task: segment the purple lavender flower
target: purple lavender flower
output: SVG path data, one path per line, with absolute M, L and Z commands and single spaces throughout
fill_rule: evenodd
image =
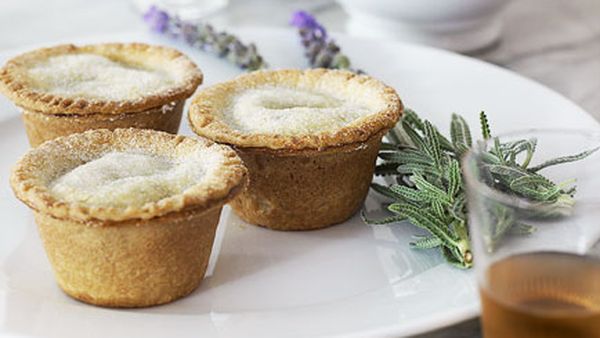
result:
M 298 28 L 301 42 L 305 49 L 305 55 L 312 67 L 339 69 L 345 69 L 359 73 L 363 72 L 359 70 L 355 70 L 351 68 L 349 58 L 342 53 L 340 48 L 333 39 L 328 38 L 325 28 L 311 15 L 304 11 L 298 11 L 293 14 L 290 24 Z
M 208 24 L 195 24 L 184 21 L 177 17 L 170 17 L 167 12 L 160 10 L 157 6 L 152 6 L 143 16 L 144 20 L 148 23 L 152 31 L 168 36 L 174 39 L 181 39 L 191 46 L 205 51 L 209 51 L 216 54 L 220 57 L 226 58 L 241 68 L 251 70 L 255 70 L 268 67 L 253 44 L 246 45 L 241 42 L 237 37 L 226 32 L 217 32 Z
M 167 12 L 161 10 L 157 7 L 153 5 L 149 9 L 144 15 L 143 18 L 150 26 L 151 30 L 158 33 L 163 33 L 167 30 L 169 23 L 170 18 Z
M 306 11 L 296 11 L 293 15 L 290 21 L 291 25 L 296 27 L 301 30 L 305 30 L 312 31 L 313 34 L 316 34 L 325 38 L 326 36 L 326 31 L 324 27 L 318 23 L 316 19 Z

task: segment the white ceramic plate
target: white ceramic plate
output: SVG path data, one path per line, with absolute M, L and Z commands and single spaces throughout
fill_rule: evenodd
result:
M 218 337 L 398 336 L 420 333 L 474 317 L 478 312 L 478 299 L 473 273 L 449 267 L 435 251 L 413 251 L 407 246 L 415 228 L 405 224 L 375 228 L 364 225 L 357 216 L 343 224 L 319 231 L 290 233 L 271 231 L 245 224 L 227 209 L 223 214 L 213 258 L 209 273 L 199 289 L 186 298 L 171 304 L 146 309 L 130 310 L 103 309 L 74 301 L 62 293 L 55 284 L 29 210 L 14 198 L 7 183 L 10 167 L 28 147 L 24 131 L 16 109 L 4 99 L 0 99 L 0 214 L 3 220 L 0 229 L 0 333 L 6 336 L 83 337 Z M 493 132 L 535 127 L 599 128 L 595 120 L 573 103 L 545 87 L 489 64 L 435 49 L 383 41 L 361 40 L 339 35 L 338 40 L 355 65 L 394 86 L 407 104 L 446 130 L 451 112 L 460 112 L 476 127 L 478 111 L 486 110 L 491 118 Z M 306 67 L 302 50 L 294 31 L 253 30 L 238 31 L 245 41 L 255 41 L 272 67 Z M 225 61 L 176 45 L 195 59 L 205 73 L 208 84 L 228 79 L 241 72 Z M 172 42 L 143 33 L 138 34 L 89 39 L 77 41 L 145 41 L 167 44 Z M 377 205 L 376 195 L 370 194 L 367 206 Z M 2 62 L 17 51 L 0 54 Z M 190 134 L 184 120 L 183 133 Z

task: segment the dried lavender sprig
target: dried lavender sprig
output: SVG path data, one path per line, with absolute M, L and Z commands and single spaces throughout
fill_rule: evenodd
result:
M 305 49 L 305 55 L 308 59 L 311 66 L 319 68 L 345 69 L 359 73 L 362 73 L 362 71 L 351 68 L 350 59 L 342 53 L 340 47 L 336 44 L 334 40 L 329 37 L 324 27 L 311 15 L 304 11 L 298 11 L 293 14 L 290 24 L 298 28 L 299 34 L 301 38 L 301 42 Z
M 209 51 L 216 54 L 220 57 L 225 58 L 239 67 L 250 71 L 260 69 L 267 68 L 267 65 L 262 57 L 258 52 L 256 46 L 252 43 L 247 45 L 242 42 L 235 36 L 226 32 L 218 32 L 209 24 L 195 24 L 184 21 L 177 17 L 172 17 L 166 12 L 155 6 L 151 6 L 148 11 L 144 14 L 143 18 L 154 32 L 166 35 L 176 39 L 181 39 L 191 46 L 205 51 Z

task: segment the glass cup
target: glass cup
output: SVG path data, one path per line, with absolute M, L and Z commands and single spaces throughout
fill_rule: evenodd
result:
M 593 131 L 553 130 L 531 130 L 502 135 L 474 145 L 463 159 L 463 176 L 466 181 L 469 213 L 469 225 L 475 270 L 478 281 L 482 309 L 481 320 L 485 338 L 524 337 L 600 337 L 600 260 L 595 245 L 600 236 L 600 151 L 578 161 L 553 165 L 540 169 L 541 164 L 555 158 L 577 154 L 600 146 L 600 133 Z M 559 185 L 548 183 L 533 172 L 539 173 Z M 522 164 L 521 169 L 508 165 L 511 161 Z M 518 155 L 510 155 L 511 149 L 521 150 Z

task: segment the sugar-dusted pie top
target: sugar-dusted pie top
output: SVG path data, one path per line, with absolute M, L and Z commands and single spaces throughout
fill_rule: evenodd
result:
M 48 212 L 55 217 L 72 217 L 82 220 L 92 219 L 118 221 L 135 218 L 147 219 L 187 208 L 209 208 L 233 197 L 240 189 L 245 180 L 246 170 L 241 161 L 231 148 L 206 141 L 149 130 L 127 129 L 118 129 L 113 132 L 106 130 L 95 130 L 56 139 L 45 143 L 27 153 L 17 164 L 11 177 L 11 184 L 18 198 L 34 209 Z
M 84 204 L 89 206 L 126 208 L 127 207 L 140 207 L 149 202 L 155 202 L 168 197 L 182 193 L 189 188 L 213 176 L 224 160 L 217 147 L 211 147 L 197 150 L 188 155 L 174 159 L 166 156 L 159 156 L 133 152 L 109 152 L 93 160 L 75 168 L 50 183 L 50 192 L 57 198 L 64 201 Z
M 313 149 L 362 142 L 371 136 L 394 126 L 401 114 L 402 103 L 393 89 L 370 77 L 339 70 L 316 69 L 303 71 L 297 70 L 257 71 L 205 89 L 194 97 L 189 113 L 189 117 L 193 130 L 198 134 L 219 142 L 231 144 L 241 147 L 255 147 L 275 149 Z
M 32 65 L 25 73 L 28 78 L 29 84 L 33 90 L 70 98 L 78 98 L 119 101 L 135 99 L 146 95 L 157 94 L 167 90 L 177 82 L 176 76 L 181 74 L 170 73 L 161 69 L 152 69 L 140 67 L 113 60 L 101 55 L 86 53 L 53 56 Z
M 363 97 L 359 96 L 348 99 L 334 93 L 321 93 L 313 90 L 272 86 L 266 86 L 242 91 L 232 98 L 231 104 L 222 111 L 222 119 L 233 129 L 244 133 L 253 134 L 308 135 L 327 131 L 331 132 L 342 128 L 363 117 L 377 112 L 385 107 L 383 100 L 371 102 L 364 102 Z
M 142 111 L 177 100 L 185 99 L 193 93 L 202 80 L 202 74 L 191 60 L 179 52 L 170 48 L 140 44 L 100 44 L 83 46 L 65 45 L 35 50 L 16 57 L 8 61 L 0 71 L 0 90 L 18 105 L 30 110 L 56 114 L 120 113 Z

